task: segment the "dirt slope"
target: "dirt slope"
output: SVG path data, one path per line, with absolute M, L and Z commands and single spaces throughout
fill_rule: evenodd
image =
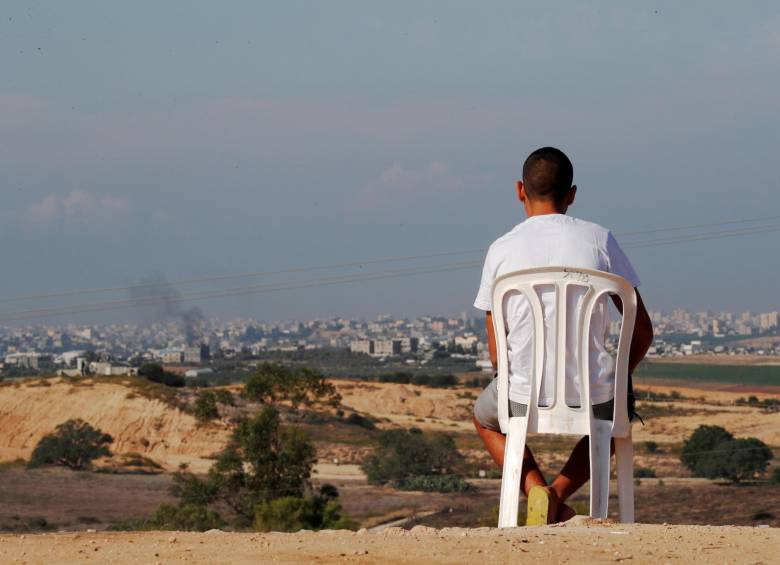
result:
M 198 427 L 194 417 L 157 399 L 144 398 L 122 384 L 88 381 L 75 384 L 58 379 L 50 379 L 43 385 L 35 380 L 0 387 L 0 461 L 28 458 L 38 441 L 60 424 L 71 418 L 80 418 L 115 438 L 111 448 L 114 453 L 139 452 L 174 470 L 180 462 L 193 462 L 193 468 L 208 467 L 210 463 L 205 458 L 220 450 L 227 437 L 227 427 L 216 425 Z
M 379 563 L 408 564 L 533 562 L 538 563 L 599 563 L 627 561 L 633 563 L 777 563 L 780 555 L 780 530 L 737 527 L 589 524 L 583 519 L 574 524 L 561 527 L 551 526 L 505 530 L 448 528 L 439 530 L 419 526 L 408 532 L 395 527 L 379 532 L 301 532 L 293 534 L 266 534 L 210 532 L 202 533 L 183 533 L 179 532 L 46 534 L 19 536 L 0 536 L 0 562 L 24 564 L 94 562 L 117 564 L 128 563 L 344 563 Z

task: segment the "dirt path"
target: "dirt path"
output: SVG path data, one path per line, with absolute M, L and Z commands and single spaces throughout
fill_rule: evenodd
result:
M 418 526 L 410 531 L 390 528 L 378 533 L 358 532 L 303 532 L 292 534 L 225 533 L 217 531 L 202 533 L 159 532 L 139 533 L 73 533 L 8 536 L 0 536 L 0 562 L 21 564 L 56 563 L 251 563 L 265 562 L 286 563 L 460 563 L 475 562 L 506 563 L 519 561 L 553 563 L 594 563 L 628 561 L 635 563 L 677 562 L 684 563 L 780 563 L 780 529 L 696 526 L 590 524 L 584 519 L 575 524 L 559 527 L 518 528 L 513 530 L 452 528 L 437 530 Z

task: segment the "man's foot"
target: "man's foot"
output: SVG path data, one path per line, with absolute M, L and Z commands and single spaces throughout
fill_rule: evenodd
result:
M 528 504 L 526 526 L 545 525 L 555 523 L 557 519 L 559 504 L 557 495 L 551 487 L 539 486 L 533 486 L 528 493 Z
M 559 506 L 558 513 L 556 519 L 556 523 L 560 523 L 568 521 L 576 516 L 576 511 L 568 505 L 563 503 Z

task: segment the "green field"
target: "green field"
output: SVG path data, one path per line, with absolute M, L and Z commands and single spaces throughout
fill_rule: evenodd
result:
M 780 366 L 750 366 L 728 365 L 692 364 L 653 362 L 643 362 L 635 373 L 635 382 L 641 384 L 643 378 L 652 378 L 685 381 L 705 382 L 721 384 L 739 384 L 765 386 L 780 386 Z

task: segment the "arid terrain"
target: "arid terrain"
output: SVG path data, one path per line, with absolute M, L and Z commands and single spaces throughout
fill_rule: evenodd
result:
M 114 563 L 180 560 L 197 564 L 222 560 L 236 563 L 273 557 L 277 562 L 299 562 L 308 555 L 320 561 L 416 562 L 422 559 L 436 563 L 463 562 L 463 556 L 491 555 L 490 561 L 507 561 L 517 553 L 568 561 L 656 560 L 674 560 L 767 563 L 780 553 L 780 486 L 762 482 L 733 485 L 690 477 L 678 459 L 683 440 L 702 423 L 722 425 L 738 437 L 758 436 L 777 452 L 780 447 L 780 413 L 736 402 L 747 394 L 731 385 L 676 383 L 645 378 L 638 381 L 639 411 L 646 423 L 633 426 L 636 450 L 635 467 L 650 470 L 655 477 L 637 479 L 636 491 L 637 520 L 648 525 L 630 527 L 593 524 L 503 532 L 478 528 L 494 525 L 500 485 L 498 472 L 480 444 L 470 421 L 471 407 L 480 389 L 464 387 L 446 388 L 347 380 L 333 381 L 342 396 L 342 411 L 372 417 L 377 431 L 347 424 L 332 411 L 300 423 L 316 444 L 319 460 L 313 477 L 315 484 L 330 483 L 338 487 L 343 508 L 368 533 L 268 534 L 222 533 L 109 533 L 104 530 L 123 520 L 148 516 L 163 502 L 172 502 L 170 472 L 185 461 L 196 472 L 205 472 L 230 435 L 227 419 L 200 424 L 183 408 L 185 401 L 160 396 L 133 383 L 103 379 L 31 381 L 0 385 L 0 510 L 0 530 L 26 535 L 0 537 L 0 561 L 22 563 L 86 560 Z M 368 484 L 358 464 L 372 450 L 378 430 L 402 426 L 449 433 L 465 458 L 465 472 L 475 491 L 452 494 L 408 492 Z M 151 474 L 131 474 L 101 461 L 105 472 L 75 472 L 60 468 L 26 469 L 21 459 L 27 459 L 38 440 L 60 423 L 79 416 L 114 437 L 114 458 L 138 452 L 163 466 Z M 541 436 L 529 439 L 546 473 L 553 474 L 563 463 L 576 438 Z M 582 512 L 587 503 L 587 488 L 572 500 Z M 780 398 L 780 389 L 765 387 L 759 398 Z M 746 528 L 693 527 L 732 525 Z M 617 507 L 613 496 L 611 517 Z
M 577 520 L 566 525 L 500 530 L 492 528 L 468 529 L 455 528 L 437 529 L 419 526 L 409 530 L 389 528 L 379 532 L 356 532 L 334 531 L 264 534 L 213 532 L 198 533 L 164 532 L 134 533 L 84 533 L 42 534 L 34 536 L 0 536 L 0 559 L 3 563 L 28 564 L 90 562 L 119 564 L 130 563 L 254 563 L 263 562 L 286 563 L 432 563 L 439 564 L 480 562 L 499 563 L 519 562 L 570 563 L 642 562 L 649 563 L 777 563 L 780 552 L 780 529 L 725 527 L 649 525 L 624 525 Z

